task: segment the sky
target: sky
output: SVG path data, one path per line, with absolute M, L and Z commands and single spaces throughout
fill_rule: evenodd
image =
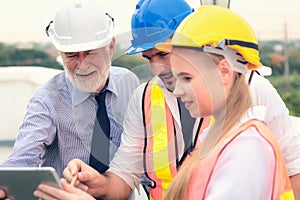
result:
M 23 42 L 49 42 L 44 30 L 45 28 L 52 19 L 56 11 L 65 3 L 71 0 L 0 0 L 0 42 L 8 43 Z M 230 9 L 236 12 L 245 18 L 253 28 L 257 35 L 258 39 L 263 40 L 279 39 L 280 40 L 284 38 L 284 24 L 286 24 L 286 28 L 289 41 L 300 39 L 300 14 L 299 10 L 300 6 L 300 0 L 231 0 Z M 105 9 L 109 14 L 115 18 L 115 29 L 117 33 L 128 32 L 130 31 L 130 26 L 131 16 L 134 11 L 135 5 L 139 0 L 98 0 L 104 3 L 103 4 Z M 200 6 L 200 0 L 186 0 L 194 9 Z

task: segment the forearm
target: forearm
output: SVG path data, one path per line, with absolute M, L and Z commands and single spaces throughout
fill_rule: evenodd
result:
M 56 128 L 53 123 L 53 118 L 46 108 L 47 106 L 41 102 L 35 99 L 31 99 L 27 107 L 27 111 L 23 121 L 18 131 L 18 135 L 15 142 L 13 152 L 6 161 L 1 164 L 1 167 L 38 167 L 41 163 L 41 159 L 43 153 L 44 155 L 45 146 L 52 143 L 56 136 Z
M 300 200 L 300 174 L 295 174 L 297 175 L 290 176 L 290 179 L 294 194 L 295 198 L 295 200 Z
M 6 160 L 0 164 L 0 167 L 36 167 L 40 165 L 41 161 L 40 157 L 43 152 L 44 147 L 42 143 L 33 142 L 32 143 L 33 139 L 29 137 L 23 137 L 22 139 L 18 140 L 18 139 L 15 141 L 14 148 L 12 152 Z
M 98 199 L 113 200 L 122 199 L 126 199 L 130 194 L 132 190 L 131 190 L 130 186 L 117 175 L 111 172 L 108 172 L 104 174 L 106 184 L 105 182 L 104 187 L 106 187 L 102 190 L 99 190 L 100 192 L 102 191 L 102 194 L 99 193 L 95 195 Z

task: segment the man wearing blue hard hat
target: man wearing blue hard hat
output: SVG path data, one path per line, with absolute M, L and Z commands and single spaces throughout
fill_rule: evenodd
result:
M 124 156 L 128 154 L 132 151 L 139 151 L 143 148 L 143 162 L 137 162 L 142 163 L 145 175 L 142 180 L 151 199 L 163 199 L 166 190 L 184 160 L 191 150 L 195 147 L 199 131 L 193 135 L 193 127 L 199 129 L 204 127 L 203 119 L 196 120 L 191 117 L 181 100 L 175 97 L 172 93 L 174 89 L 176 80 L 172 73 L 170 65 L 170 55 L 155 48 L 156 44 L 170 39 L 173 35 L 176 28 L 186 16 L 194 11 L 184 0 L 169 0 L 165 1 L 153 0 L 142 0 L 137 4 L 135 12 L 132 17 L 132 36 L 131 45 L 126 52 L 128 54 L 134 54 L 141 53 L 143 57 L 149 61 L 150 67 L 154 77 L 144 84 L 137 88 L 129 106 L 127 118 L 128 122 L 124 127 L 125 133 L 122 139 L 122 146 L 110 166 L 111 170 L 117 172 L 125 181 L 126 177 L 119 172 L 127 170 L 118 166 L 118 163 L 124 162 Z M 139 138 L 134 141 L 137 145 L 136 150 L 129 147 L 132 138 Z M 142 170 L 135 167 L 137 172 Z M 133 156 L 130 160 L 134 160 Z
M 116 173 L 132 187 L 136 184 L 129 181 L 137 180 L 138 176 L 132 178 L 127 180 L 127 167 L 133 168 L 132 173 L 140 175 L 138 172 L 146 173 L 142 181 L 147 190 L 151 199 L 163 199 L 166 190 L 184 160 L 191 150 L 195 147 L 198 135 L 200 131 L 193 135 L 193 128 L 197 129 L 204 128 L 203 119 L 196 120 L 191 117 L 181 100 L 173 95 L 176 80 L 172 73 L 170 65 L 170 55 L 155 48 L 156 44 L 170 39 L 177 27 L 186 16 L 194 11 L 184 0 L 169 0 L 165 1 L 153 0 L 142 0 L 137 4 L 136 9 L 132 17 L 132 36 L 131 45 L 126 52 L 128 54 L 134 54 L 141 53 L 143 57 L 149 61 L 151 70 L 154 75 L 154 77 L 136 89 L 128 108 L 121 147 L 110 166 L 110 171 Z M 127 163 L 125 168 L 118 163 Z M 141 156 L 131 153 L 138 152 Z M 136 145 L 132 148 L 132 141 Z

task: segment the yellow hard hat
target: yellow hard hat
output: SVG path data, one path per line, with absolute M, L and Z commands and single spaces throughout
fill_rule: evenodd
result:
M 248 63 L 248 69 L 256 69 L 262 66 L 259 57 L 258 42 L 255 33 L 246 20 L 234 12 L 226 8 L 219 6 L 214 6 L 210 5 L 208 6 L 201 6 L 194 12 L 185 18 L 178 27 L 175 32 L 171 42 L 169 43 L 165 42 L 156 45 L 156 48 L 166 51 L 170 51 L 170 47 L 175 46 L 198 47 L 202 47 L 206 45 L 212 45 L 219 48 L 225 49 L 228 47 L 239 52 Z

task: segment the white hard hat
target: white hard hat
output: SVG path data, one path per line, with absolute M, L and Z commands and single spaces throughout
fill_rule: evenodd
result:
M 52 20 L 46 28 L 46 33 L 51 39 L 54 45 L 59 51 L 66 52 L 76 52 L 90 50 L 103 47 L 109 44 L 112 40 L 112 36 L 113 18 L 109 15 L 103 11 L 102 6 L 95 0 L 76 0 L 78 1 L 73 1 L 57 11 L 53 21 Z

